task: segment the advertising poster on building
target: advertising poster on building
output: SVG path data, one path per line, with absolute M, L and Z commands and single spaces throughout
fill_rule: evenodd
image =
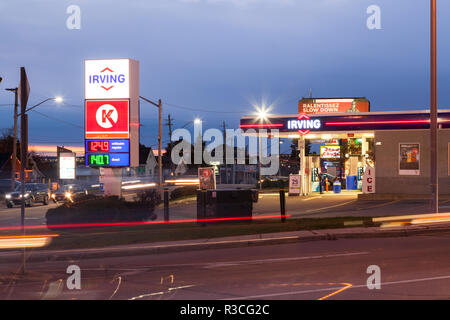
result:
M 324 159 L 329 159 L 340 158 L 340 146 L 321 146 L 320 149 L 320 157 Z
M 289 176 L 289 195 L 293 195 L 297 196 L 300 195 L 301 191 L 301 175 L 296 174 L 292 174 L 290 175 Z
M 59 156 L 59 178 L 62 179 L 75 179 L 76 177 L 76 157 L 75 153 L 60 153 Z
M 207 167 L 203 168 L 199 168 L 198 170 L 199 184 L 199 188 L 202 189 L 216 189 L 216 179 L 214 171 L 214 167 Z
M 420 175 L 420 145 L 417 143 L 399 143 L 399 175 Z
M 298 108 L 299 113 L 307 113 L 311 114 L 320 113 L 343 113 L 366 112 L 370 112 L 370 102 L 365 99 L 357 99 L 353 98 L 347 99 L 319 99 L 305 98 L 299 101 Z

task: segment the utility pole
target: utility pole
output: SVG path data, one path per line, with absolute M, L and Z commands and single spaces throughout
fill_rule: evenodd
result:
M 258 148 L 259 150 L 258 165 L 259 175 L 258 173 L 259 184 L 260 188 L 258 189 L 262 190 L 261 168 L 262 150 L 262 139 L 260 131 L 258 131 L 258 138 L 259 144 Z
M 173 117 L 172 119 L 169 113 L 168 118 L 167 122 L 164 125 L 168 126 L 169 140 L 169 149 L 171 149 L 172 145 L 172 133 Z
M 163 181 L 162 172 L 162 104 L 161 99 L 158 100 L 159 120 L 159 126 L 158 145 L 158 155 L 159 175 L 159 186 L 162 197 L 163 192 L 162 179 Z
M 162 146 L 162 103 L 161 99 L 158 100 L 158 104 L 144 97 L 140 96 L 139 97 L 148 103 L 152 104 L 158 108 L 159 129 L 158 132 L 158 156 L 159 176 L 159 187 L 161 196 L 163 196 L 163 192 L 162 179 L 163 181 L 162 172 L 162 150 L 161 152 Z
M 225 183 L 228 184 L 228 172 L 227 155 L 227 145 L 226 141 L 227 137 L 226 132 L 226 124 L 224 120 L 223 122 L 223 126 L 224 144 L 224 155 L 225 173 Z
M 430 121 L 430 175 L 431 195 L 431 199 L 430 203 L 432 212 L 438 214 L 438 175 L 437 146 L 437 70 L 437 46 L 436 35 L 437 31 L 436 22 L 436 0 L 430 0 L 430 67 Z
M 173 124 L 172 119 L 169 113 L 168 115 L 168 119 L 166 124 L 164 125 L 167 125 L 169 130 L 169 141 L 168 148 L 171 152 L 172 148 L 172 126 Z M 173 164 L 172 163 L 170 164 L 171 174 L 173 171 Z
M 17 147 L 17 130 L 18 108 L 18 89 L 17 87 L 15 88 L 9 88 L 5 90 L 9 91 L 14 92 L 15 96 L 14 111 L 14 130 L 13 145 L 13 149 L 11 161 L 12 172 L 11 173 L 11 188 L 13 192 L 15 188 L 16 169 Z

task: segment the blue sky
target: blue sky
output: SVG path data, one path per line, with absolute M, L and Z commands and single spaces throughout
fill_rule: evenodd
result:
M 371 102 L 372 111 L 426 109 L 429 104 L 429 0 L 423 0 L 131 0 L 127 1 L 87 0 L 62 1 L 58 0 L 20 1 L 22 0 L 0 2 L 0 25 L 2 44 L 0 52 L 0 75 L 5 79 L 0 85 L 0 128 L 12 128 L 12 94 L 2 89 L 18 85 L 20 66 L 26 67 L 31 87 L 30 105 L 56 95 L 63 95 L 66 103 L 60 106 L 50 103 L 40 106 L 37 113 L 30 113 L 30 143 L 49 144 L 81 145 L 83 140 L 83 59 L 129 57 L 140 61 L 140 94 L 151 99 L 163 99 L 165 119 L 170 112 L 177 128 L 197 117 L 203 118 L 203 128 L 220 127 L 224 120 L 229 128 L 237 128 L 241 115 L 253 113 L 253 105 L 263 102 L 273 105 L 273 114 L 291 114 L 297 111 L 297 101 L 312 89 L 314 97 L 366 96 Z M 446 18 L 450 11 L 450 2 L 438 0 L 438 95 L 440 108 L 450 107 L 450 20 Z M 157 111 L 153 106 L 141 103 L 141 142 L 155 146 L 157 142 Z M 366 26 L 368 5 L 378 5 L 381 9 L 381 30 L 369 30 Z M 66 26 L 68 5 L 78 5 L 81 10 L 81 30 L 69 30 Z M 168 140 L 168 130 L 164 127 L 164 143 Z

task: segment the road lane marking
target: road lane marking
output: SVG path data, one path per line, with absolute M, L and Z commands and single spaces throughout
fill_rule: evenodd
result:
M 306 260 L 326 258 L 340 257 L 349 256 L 368 254 L 370 252 L 357 252 L 353 253 L 331 254 L 327 255 L 307 256 L 298 257 L 276 258 L 270 259 L 248 260 L 235 261 L 227 262 L 219 262 L 202 264 L 207 268 L 211 268 L 224 267 L 241 265 L 250 264 L 258 264 L 269 263 L 286 262 L 291 261 Z
M 299 294 L 320 292 L 332 290 L 339 290 L 343 287 L 336 287 L 334 288 L 327 288 L 308 290 L 296 291 L 266 294 L 249 296 L 245 296 L 230 298 L 219 299 L 221 300 L 242 300 L 257 299 L 273 297 L 279 296 L 294 295 Z M 431 281 L 440 280 L 450 279 L 450 274 L 445 276 L 432 277 L 424 278 L 412 279 L 395 281 L 385 282 L 380 283 L 381 287 L 389 285 L 404 284 L 419 282 Z M 350 288 L 367 288 L 367 284 L 363 284 L 361 285 L 354 285 Z
M 394 201 L 390 201 L 385 203 L 379 204 L 373 206 L 358 208 L 354 210 L 358 211 L 370 209 L 376 208 L 392 204 L 399 202 L 399 200 L 392 200 Z
M 158 296 L 164 295 L 166 293 L 170 293 L 171 291 L 188 288 L 195 287 L 195 285 L 186 285 L 184 286 L 174 287 L 170 288 L 169 287 L 167 291 L 161 291 L 152 293 L 144 294 L 134 297 L 133 297 L 128 300 L 135 300 L 145 298 L 145 297 Z
M 312 199 L 322 198 L 322 196 L 313 196 L 309 197 L 301 200 L 303 201 L 314 200 Z
M 111 283 L 115 281 L 117 278 L 118 280 L 118 284 L 115 290 L 111 296 L 109 298 L 110 301 L 115 295 L 119 289 L 120 286 L 122 281 L 122 277 L 120 276 L 116 276 L 118 277 L 114 277 L 112 281 L 111 282 Z
M 344 287 L 329 294 L 318 299 L 319 300 L 324 300 L 339 293 L 352 287 L 352 284 L 348 283 L 341 283 L 339 284 L 344 285 Z
M 311 209 L 304 211 L 307 213 L 315 212 L 317 211 L 321 211 L 325 209 L 333 208 L 341 206 L 352 203 L 358 201 L 356 200 L 352 200 L 339 204 L 331 206 L 324 207 L 316 209 Z

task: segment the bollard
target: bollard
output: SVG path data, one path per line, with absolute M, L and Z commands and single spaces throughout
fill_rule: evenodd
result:
M 279 192 L 280 196 L 280 208 L 281 222 L 285 222 L 286 220 L 286 215 L 285 217 L 286 212 L 285 207 L 285 190 L 282 188 L 281 187 Z
M 319 176 L 319 188 L 320 194 L 323 194 L 323 178 L 320 174 Z
M 164 221 L 167 222 L 169 221 L 169 191 L 167 187 L 165 187 L 163 192 L 164 194 Z
M 205 189 L 201 189 L 201 201 L 202 211 L 202 215 L 201 220 L 202 218 L 201 226 L 206 226 L 206 210 L 207 194 L 207 190 Z
M 326 192 L 330 191 L 328 189 L 328 179 L 326 176 L 325 181 L 325 186 Z

